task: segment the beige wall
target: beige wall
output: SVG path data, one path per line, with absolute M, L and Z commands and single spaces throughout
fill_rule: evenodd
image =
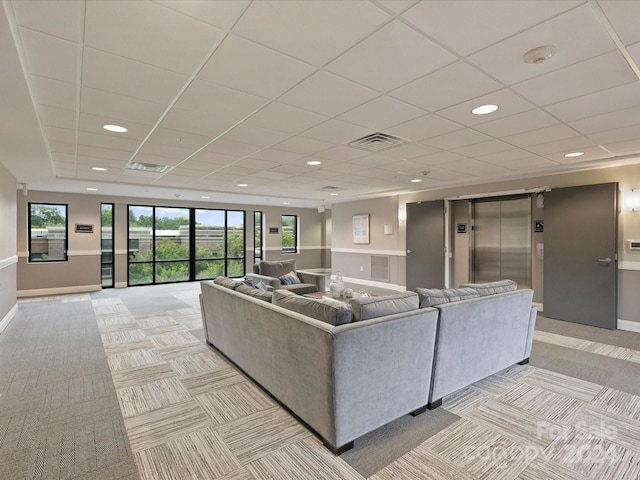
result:
M 17 209 L 16 205 L 17 187 L 15 178 L 0 162 L 0 219 L 2 219 L 2 233 L 0 237 L 0 326 L 4 320 L 8 321 L 15 311 L 16 303 L 16 292 L 17 288 L 16 281 L 16 267 L 17 263 L 16 250 L 16 223 Z
M 332 270 L 347 270 L 350 276 L 366 282 L 370 280 L 366 269 L 360 273 L 353 257 L 340 253 L 344 249 L 351 249 L 361 256 L 374 249 L 395 250 L 393 256 L 398 274 L 391 282 L 396 287 L 406 285 L 406 278 L 401 274 L 406 268 L 406 241 L 403 223 L 398 224 L 398 211 L 405 209 L 407 203 L 482 194 L 545 187 L 555 188 L 613 182 L 618 182 L 621 190 L 640 188 L 640 164 L 596 169 L 586 171 L 469 186 L 450 188 L 361 201 L 334 204 L 332 208 L 333 224 Z M 640 323 L 640 298 L 636 293 L 640 283 L 640 253 L 627 250 L 624 240 L 629 239 L 640 240 L 640 212 L 621 212 L 619 219 L 619 280 L 619 319 Z M 355 213 L 371 213 L 377 224 L 391 223 L 399 227 L 391 238 L 382 235 L 381 228 L 371 228 L 371 246 L 355 246 L 350 244 L 351 215 Z M 532 274 L 533 286 L 536 291 L 535 301 L 543 303 L 542 262 L 536 255 L 536 245 L 544 241 L 544 233 L 532 233 Z M 468 274 L 468 257 L 461 253 L 469 246 L 451 229 L 452 242 L 458 242 L 454 255 L 462 255 L 459 261 L 467 266 L 466 270 L 454 261 L 450 266 L 455 285 Z M 532 220 L 544 219 L 544 209 L 537 208 L 535 194 L 532 203 Z
M 127 286 L 127 223 L 128 217 L 127 204 L 136 205 L 232 209 L 246 211 L 247 268 L 251 269 L 253 258 L 253 211 L 262 211 L 265 219 L 265 258 L 271 260 L 294 257 L 298 268 L 322 268 L 322 254 L 326 249 L 322 239 L 323 215 L 314 209 L 216 203 L 161 200 L 131 197 L 110 197 L 104 196 L 30 191 L 28 197 L 18 196 L 17 247 L 19 253 L 18 272 L 18 295 L 45 294 L 49 292 L 91 291 L 100 289 L 100 203 L 113 203 L 115 228 L 114 244 L 115 254 L 115 282 L 117 287 Z M 65 262 L 39 263 L 27 263 L 27 208 L 28 202 L 59 203 L 68 204 L 69 244 L 69 260 Z M 281 235 L 268 235 L 269 226 L 280 228 L 281 214 L 297 215 L 299 222 L 299 254 L 281 254 Z M 75 223 L 94 224 L 94 234 L 75 233 Z

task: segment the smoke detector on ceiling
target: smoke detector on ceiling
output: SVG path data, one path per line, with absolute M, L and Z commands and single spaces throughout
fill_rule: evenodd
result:
M 549 45 L 537 47 L 527 52 L 523 55 L 523 59 L 525 63 L 534 64 L 539 64 L 549 59 L 554 56 L 557 50 L 555 46 Z

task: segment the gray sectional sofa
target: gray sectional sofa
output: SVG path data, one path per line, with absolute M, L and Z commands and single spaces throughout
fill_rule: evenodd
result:
M 251 288 L 216 279 L 216 283 L 207 280 L 201 283 L 201 302 L 206 341 L 222 353 L 315 432 L 334 453 L 339 454 L 352 447 L 355 439 L 405 414 L 425 412 L 430 390 L 438 311 L 433 308 L 418 308 L 418 294 L 408 292 L 383 302 L 363 305 L 356 321 L 344 317 L 353 316 L 352 309 L 338 301 L 309 299 L 279 289 L 271 295 L 272 304 L 265 293 L 250 295 Z M 298 313 L 295 309 L 308 312 L 318 318 Z
M 202 282 L 201 304 L 206 341 L 222 353 L 315 432 L 334 453 L 339 454 L 352 447 L 355 439 L 407 413 L 415 414 L 440 406 L 443 397 L 514 364 L 527 362 L 531 349 L 536 314 L 531 290 L 517 290 L 514 282 L 497 282 L 448 290 L 419 289 L 388 296 L 352 299 L 349 305 L 335 300 L 306 298 L 284 290 L 262 292 L 233 280 L 220 278 Z

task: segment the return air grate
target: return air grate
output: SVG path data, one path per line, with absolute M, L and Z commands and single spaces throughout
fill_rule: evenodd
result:
M 348 144 L 349 146 L 373 152 L 375 152 L 407 143 L 404 139 L 380 132 L 374 133 L 353 141 Z
M 389 256 L 370 256 L 371 264 L 371 280 L 390 282 L 389 273 Z
M 157 164 L 142 162 L 129 162 L 125 168 L 133 170 L 154 173 L 165 173 L 172 168 L 169 166 Z

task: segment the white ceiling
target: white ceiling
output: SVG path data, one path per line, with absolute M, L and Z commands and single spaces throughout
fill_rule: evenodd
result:
M 88 187 L 98 188 L 97 194 L 192 199 L 208 196 L 220 202 L 272 204 L 312 207 L 353 199 L 530 176 L 635 161 L 640 152 L 640 0 L 462 1 L 365 0 L 203 1 L 2 0 L 5 14 L 0 23 L 0 60 L 3 64 L 0 160 L 22 182 L 37 190 L 85 192 Z M 349 146 L 349 142 L 378 131 L 405 139 L 405 145 L 371 152 Z M 527 50 L 544 45 L 555 45 L 557 54 L 543 64 L 526 64 L 522 57 Z M 132 161 L 172 166 L 163 174 L 134 171 L 124 167 Z M 488 103 L 498 104 L 498 112 L 482 116 L 471 115 L 471 108 Z M 127 126 L 128 133 L 110 133 L 101 128 L 105 123 Z M 566 152 L 583 151 L 582 157 L 565 158 Z M 335 187 L 333 196 L 323 187 Z

